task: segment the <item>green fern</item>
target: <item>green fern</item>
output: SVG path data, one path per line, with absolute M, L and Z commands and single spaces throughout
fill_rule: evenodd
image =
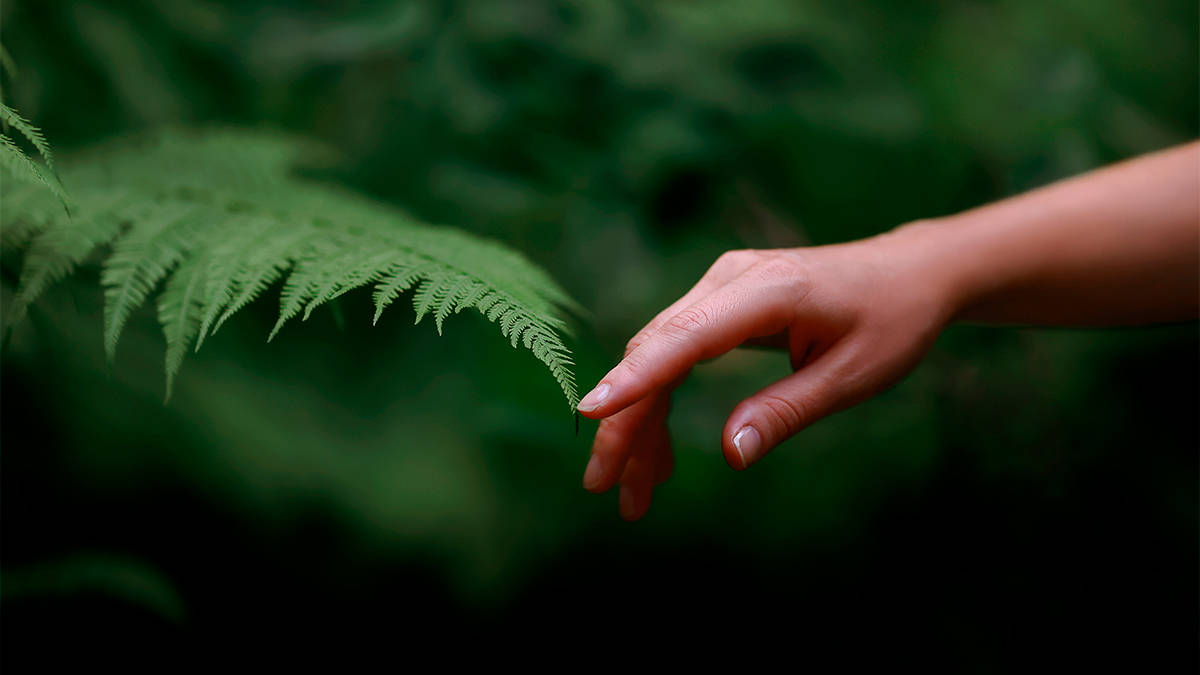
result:
M 50 190 L 59 200 L 63 208 L 69 211 L 67 196 L 57 175 L 49 146 L 40 130 L 22 117 L 13 109 L 0 102 L 0 126 L 4 133 L 0 133 L 0 167 L 7 174 L 19 180 L 44 186 Z M 43 167 L 28 156 L 8 133 L 9 129 L 13 129 L 30 144 L 42 157 L 47 166 Z
M 397 211 L 347 191 L 302 180 L 288 172 L 295 159 L 309 149 L 293 139 L 259 132 L 220 131 L 203 133 L 170 133 L 119 142 L 93 151 L 62 170 L 72 183 L 73 217 L 50 208 L 49 194 L 32 188 L 7 191 L 0 226 L 4 244 L 26 249 L 17 295 L 9 310 L 9 325 L 23 317 L 27 309 L 48 286 L 71 273 L 77 265 L 97 249 L 112 244 L 100 278 L 105 291 L 104 347 L 111 361 L 127 319 L 163 284 L 156 306 L 167 344 L 165 364 L 168 399 L 186 352 L 198 348 L 232 316 L 283 277 L 279 319 L 267 339 L 273 339 L 287 322 L 355 288 L 374 285 L 375 321 L 403 291 L 413 288 L 417 323 L 431 315 L 440 334 L 448 316 L 472 307 L 499 326 L 514 347 L 523 345 L 550 370 L 572 407 L 578 402 L 570 354 L 561 337 L 567 328 L 560 311 L 576 306 L 546 274 L 514 251 L 459 231 L 417 223 Z

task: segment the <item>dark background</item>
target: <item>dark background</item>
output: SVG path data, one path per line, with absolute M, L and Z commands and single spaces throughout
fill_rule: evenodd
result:
M 879 659 L 982 673 L 1132 664 L 1139 672 L 1195 671 L 1197 654 L 1197 325 L 1090 331 L 953 326 L 909 379 L 877 399 L 815 425 L 745 474 L 733 474 L 720 458 L 719 431 L 733 404 L 788 369 L 783 354 L 740 352 L 699 368 L 679 394 L 672 419 L 678 469 L 642 523 L 620 522 L 614 494 L 595 498 L 578 487 L 595 426 L 585 420 L 578 438 L 552 377 L 477 316 L 453 318 L 443 338 L 399 309 L 371 329 L 368 292 L 347 295 L 342 323 L 328 310 L 264 343 L 277 308 L 271 291 L 185 362 L 170 405 L 162 405 L 162 338 L 149 308 L 132 319 L 111 369 L 103 363 L 98 268 L 92 264 L 45 296 L 3 352 L 0 488 L 3 660 L 48 666 L 64 659 L 103 664 L 172 649 L 168 665 L 248 647 L 293 659 L 319 648 L 389 654 L 391 664 L 567 654 L 558 665 L 644 663 L 643 649 L 705 659 L 787 652 L 792 670 L 832 656 L 844 665 Z M 0 37 L 20 71 L 5 81 L 5 100 L 43 128 L 60 155 L 116 135 L 162 126 L 229 125 L 284 129 L 330 142 L 345 159 L 325 176 L 394 203 L 421 218 L 501 239 L 540 263 L 589 310 L 573 343 L 584 390 L 614 362 L 627 338 L 730 248 L 821 244 L 869 236 L 915 218 L 943 215 L 1198 135 L 1197 8 L 1195 1 L 1033 0 L 930 2 L 654 1 L 257 2 L 7 1 L 0 5 Z

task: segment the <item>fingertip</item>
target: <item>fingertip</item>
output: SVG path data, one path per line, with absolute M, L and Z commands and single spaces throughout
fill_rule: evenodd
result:
M 589 419 L 598 421 L 610 416 L 612 414 L 603 414 L 595 410 L 589 410 L 587 411 L 577 408 L 577 413 L 582 416 Z
M 736 449 L 724 448 L 723 451 L 723 456 L 729 467 L 736 471 L 744 471 L 747 467 L 744 463 L 741 457 L 737 452 Z
M 668 444 L 665 444 L 660 447 L 656 456 L 654 476 L 654 484 L 658 485 L 667 481 L 673 473 L 675 464 L 673 454 Z
M 653 490 L 654 460 L 653 451 L 644 447 L 639 449 L 639 454 L 631 458 L 620 479 L 619 512 L 622 518 L 627 521 L 634 521 L 643 517 L 649 508 Z
M 594 419 L 598 419 L 605 416 L 598 412 L 608 400 L 610 396 L 612 389 L 610 384 L 606 382 L 601 382 L 581 399 L 576 407 L 577 411 L 587 417 Z
M 585 490 L 590 492 L 599 494 L 607 490 L 607 486 L 604 486 L 603 481 L 605 474 L 605 468 L 604 463 L 599 454 L 593 454 L 590 459 L 584 474 L 582 483 Z
M 722 437 L 721 444 L 723 457 L 730 468 L 736 471 L 744 471 L 747 467 L 742 454 L 737 447 L 733 440 L 741 426 L 732 426 L 732 417 L 726 424 L 722 432 Z
M 622 519 L 629 521 L 634 521 L 638 518 L 636 507 L 636 498 L 633 490 L 630 486 L 622 485 L 619 494 L 619 513 Z
M 763 453 L 763 445 L 762 436 L 754 426 L 747 424 L 739 429 L 732 437 L 732 443 L 743 470 L 758 461 Z
M 766 452 L 764 440 L 755 423 L 736 414 L 726 425 L 722 442 L 723 455 L 728 465 L 736 471 L 744 471 L 759 461 Z M 742 421 L 734 422 L 734 418 L 742 418 Z
M 648 511 L 650 500 L 650 491 L 627 485 L 622 485 L 619 497 L 619 512 L 622 519 L 628 522 L 633 522 L 641 519 Z

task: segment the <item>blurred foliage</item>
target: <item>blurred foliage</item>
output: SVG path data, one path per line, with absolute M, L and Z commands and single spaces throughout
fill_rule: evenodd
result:
M 175 590 L 157 571 L 137 561 L 110 556 L 83 554 L 47 563 L 36 564 L 26 569 L 7 570 L 0 584 L 0 597 L 7 603 L 57 596 L 71 597 L 88 593 L 105 594 L 126 600 L 131 605 L 142 607 L 161 618 L 174 622 L 183 619 L 183 608 Z
M 115 368 L 104 366 L 98 269 L 88 264 L 77 280 L 50 291 L 3 353 L 3 563 L 6 570 L 91 550 L 143 559 L 175 587 L 187 618 L 178 635 L 210 639 L 277 631 L 292 640 L 341 633 L 407 646 L 505 644 L 534 630 L 547 639 L 635 641 L 639 622 L 661 631 L 720 632 L 849 659 L 884 654 L 973 672 L 1136 659 L 1139 671 L 1196 660 L 1197 615 L 1197 331 L 1194 324 L 1112 332 L 952 327 L 913 376 L 879 398 L 813 426 L 749 473 L 733 475 L 719 458 L 720 426 L 737 400 L 788 370 L 783 355 L 745 351 L 700 367 L 678 394 L 672 424 L 679 465 L 644 523 L 620 523 L 613 497 L 593 498 L 578 488 L 592 427 L 574 438 L 554 385 L 500 338 L 480 341 L 384 321 L 376 329 L 323 312 L 267 347 L 275 303 L 254 303 L 196 356 L 169 407 L 160 405 L 162 348 L 151 312 L 132 316 Z M 399 206 L 424 221 L 446 223 L 505 241 L 547 268 L 592 314 L 573 347 L 584 386 L 604 372 L 629 336 L 730 248 L 819 244 L 871 235 L 912 219 L 948 213 L 1198 135 L 1197 3 L 1171 0 L 967 0 L 937 2 L 491 0 L 424 2 L 11 1 L 0 5 L 1 36 L 20 72 L 4 94 L 64 152 L 157 125 L 231 124 L 301 133 L 337 146 L 345 159 L 324 176 Z M 8 659 L 16 646 L 156 623 L 115 600 L 99 609 L 24 604 L 1 612 Z M 345 317 L 369 315 L 369 297 L 345 295 Z M 9 303 L 18 259 L 4 250 L 4 301 Z

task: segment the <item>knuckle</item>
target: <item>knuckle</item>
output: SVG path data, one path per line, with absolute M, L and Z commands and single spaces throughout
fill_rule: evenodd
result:
M 792 302 L 804 299 L 812 291 L 813 287 L 808 269 L 802 264 L 791 258 L 783 256 L 774 256 L 764 259 L 754 264 L 751 269 L 751 273 L 757 281 L 778 289 L 780 298 L 786 298 Z
M 797 265 L 792 261 L 779 256 L 771 256 L 755 263 L 753 267 L 757 273 L 763 277 L 773 279 L 792 277 L 798 273 Z
M 728 268 L 744 264 L 747 260 L 755 255 L 755 252 L 749 249 L 739 249 L 724 252 L 718 257 L 711 267 L 711 269 L 717 269 Z
M 667 323 L 667 327 L 673 332 L 685 334 L 690 334 L 704 328 L 710 324 L 711 319 L 707 311 L 700 307 L 690 307 L 682 310 L 670 318 Z
M 735 261 L 743 252 L 739 250 L 730 250 L 719 255 L 711 267 L 718 267 L 727 266 Z
M 639 379 L 650 370 L 649 365 L 643 356 L 636 352 L 630 354 L 622 361 L 621 366 L 630 377 L 634 379 Z
M 647 331 L 641 331 L 632 338 L 626 344 L 624 352 L 624 357 L 627 357 L 634 351 L 644 343 L 648 336 Z

